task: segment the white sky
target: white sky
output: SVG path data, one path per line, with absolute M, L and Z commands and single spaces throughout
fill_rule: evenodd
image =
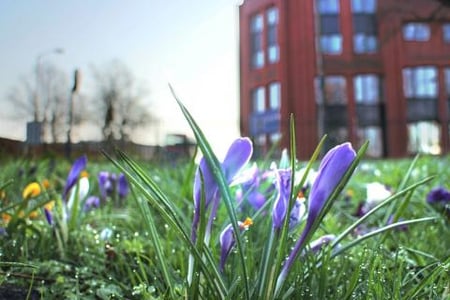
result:
M 168 81 L 172 83 L 178 95 L 193 115 L 218 154 L 223 153 L 234 138 L 238 137 L 238 6 L 241 1 L 235 0 L 136 0 L 130 1 L 108 0 L 52 0 L 30 0 L 26 1 L 2 0 L 0 4 L 0 103 L 3 108 L 8 108 L 8 92 L 17 84 L 22 76 L 30 76 L 38 56 L 59 47 L 64 49 L 64 55 L 45 55 L 42 61 L 53 63 L 66 72 L 70 81 L 76 67 L 82 72 L 81 94 L 92 95 L 93 83 L 89 78 L 93 66 L 99 67 L 114 59 L 119 59 L 127 65 L 140 82 L 145 84 L 150 93 L 145 100 L 151 102 L 161 120 L 159 132 L 143 129 L 136 138 L 136 142 L 151 143 L 156 139 L 162 143 L 166 132 L 180 132 L 193 136 L 168 89 Z M 1 109 L 0 114 L 0 137 L 25 140 L 25 122 L 31 120 L 10 120 L 6 113 L 7 109 Z M 89 136 L 88 132 L 77 132 L 83 136 Z

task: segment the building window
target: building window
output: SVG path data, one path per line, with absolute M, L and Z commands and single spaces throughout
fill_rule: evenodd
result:
M 436 98 L 438 94 L 438 90 L 437 69 L 431 66 L 420 66 L 422 67 L 404 68 L 403 71 L 403 84 L 405 97 L 410 98 Z
M 267 21 L 267 47 L 268 59 L 269 63 L 273 63 L 278 62 L 279 58 L 279 54 L 278 35 L 277 30 L 279 18 L 278 17 L 278 9 L 275 7 L 273 7 L 268 9 L 266 13 Z
M 430 38 L 430 28 L 428 24 L 422 23 L 410 22 L 412 23 L 407 23 L 403 25 L 403 37 L 405 41 L 428 41 Z
M 359 75 L 354 77 L 354 89 L 355 99 L 356 103 L 365 104 L 375 104 L 380 102 L 380 82 L 379 77 L 373 74 L 368 74 L 364 75 Z
M 382 131 L 380 127 L 376 126 L 369 126 L 367 127 L 359 128 L 357 133 L 358 133 L 359 146 L 362 146 L 363 142 L 369 141 L 369 146 L 365 154 L 370 157 L 381 157 L 383 154 L 383 144 Z
M 369 13 L 371 14 L 376 12 L 376 0 L 352 0 L 352 12 L 355 13 Z
M 252 66 L 255 68 L 260 68 L 264 66 L 264 60 L 263 37 L 263 32 L 264 26 L 263 17 L 260 13 L 251 18 L 251 56 Z
M 358 33 L 354 34 L 353 39 L 354 52 L 358 54 L 367 53 L 374 53 L 377 51 L 378 45 L 378 41 L 377 36 L 365 34 L 366 33 Z
M 252 91 L 252 96 L 253 112 L 257 113 L 259 112 L 263 112 L 266 110 L 265 95 L 265 88 L 263 87 L 258 87 Z
M 279 110 L 281 106 L 281 96 L 280 83 L 278 82 L 274 82 L 269 85 L 269 108 L 272 110 Z
M 320 14 L 338 14 L 340 10 L 339 4 L 339 0 L 317 0 L 317 9 Z
M 441 152 L 441 148 L 439 143 L 440 139 L 440 127 L 437 122 L 429 121 L 421 121 L 417 122 L 408 124 L 408 151 L 411 153 L 417 153 L 440 154 Z
M 444 24 L 443 25 L 443 38 L 444 42 L 449 43 L 450 43 L 450 23 L 446 23 Z
M 342 51 L 342 36 L 339 34 L 333 34 L 329 35 L 321 35 L 320 40 L 320 42 L 321 52 L 325 54 L 340 54 Z
M 450 68 L 445 68 L 444 71 L 445 83 L 447 96 L 449 99 L 450 101 Z
M 326 76 L 324 79 L 324 88 L 325 104 L 330 105 L 344 105 L 347 103 L 346 82 L 345 77 L 341 76 Z
M 339 13 L 340 9 L 338 0 L 316 0 L 317 10 L 319 15 L 320 33 L 320 51 L 325 54 L 340 54 L 342 51 L 342 35 L 340 31 L 339 20 Z
M 377 51 L 378 45 L 377 31 L 376 12 L 376 0 L 352 0 L 352 9 L 353 31 L 354 31 L 353 38 L 353 44 L 354 52 L 358 54 L 367 53 L 373 53 Z

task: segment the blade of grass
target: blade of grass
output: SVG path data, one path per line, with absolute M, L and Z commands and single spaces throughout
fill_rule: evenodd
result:
M 401 196 L 413 190 L 419 186 L 428 182 L 432 180 L 435 176 L 430 176 L 412 185 L 389 197 L 375 207 L 351 225 L 345 230 L 333 241 L 331 245 L 333 248 L 346 236 L 353 231 L 356 227 L 364 222 L 368 218 L 381 208 L 388 204 L 397 199 Z
M 152 207 L 157 210 L 160 215 L 181 239 L 181 240 L 195 257 L 199 261 L 201 269 L 207 278 L 215 278 L 213 287 L 220 296 L 226 294 L 226 289 L 216 265 L 207 265 L 201 260 L 202 256 L 192 242 L 183 225 L 179 220 L 175 211 L 163 192 L 159 188 L 157 184 L 146 174 L 146 172 L 123 152 L 117 150 L 118 155 L 125 165 L 124 166 L 105 152 L 103 153 L 119 170 L 125 174 L 132 184 L 134 184 L 141 192 Z
M 234 206 L 234 202 L 229 189 L 228 184 L 225 179 L 220 163 L 212 150 L 206 138 L 188 110 L 179 99 L 170 85 L 169 86 L 171 91 L 182 112 L 189 124 L 194 134 L 198 144 L 205 158 L 217 184 L 218 184 L 219 190 L 228 212 L 234 232 L 240 232 Z M 243 250 L 243 243 L 240 234 L 235 234 L 236 246 L 241 262 L 240 268 L 242 273 L 242 278 L 244 285 L 245 294 L 246 300 L 250 298 L 247 271 Z
M 357 245 L 363 241 L 371 237 L 382 233 L 392 229 L 406 225 L 410 225 L 415 223 L 426 222 L 431 221 L 439 219 L 435 217 L 426 217 L 424 218 L 416 219 L 398 222 L 393 224 L 388 225 L 378 229 L 372 231 L 352 241 L 344 246 L 338 247 L 335 252 L 334 250 L 332 256 L 332 258 L 337 256 L 341 254 L 351 248 Z
M 168 286 L 171 298 L 175 298 L 173 278 L 170 276 L 166 262 L 163 252 L 160 240 L 160 237 L 156 229 L 155 222 L 149 207 L 142 202 L 135 193 L 133 189 L 132 190 L 133 197 L 139 208 L 144 219 L 144 223 L 149 231 L 152 243 L 155 250 L 158 261 L 160 267 L 165 281 Z
M 425 288 L 426 285 L 431 283 L 434 282 L 437 277 L 443 272 L 448 272 L 448 269 L 450 265 L 450 258 L 446 258 L 448 259 L 443 263 L 442 264 L 438 262 L 430 264 L 430 266 L 435 266 L 434 270 L 429 275 L 425 276 L 425 280 L 421 280 L 420 284 L 415 287 L 414 289 L 410 290 L 404 295 L 404 299 L 413 299 L 417 297 L 421 290 Z
M 420 154 L 417 154 L 414 158 L 409 167 L 398 188 L 398 190 L 402 190 L 406 187 L 408 180 L 409 180 L 418 160 Z M 383 222 L 385 225 L 388 221 L 390 216 L 392 215 L 395 208 L 395 204 L 394 203 L 390 206 L 389 206 L 385 215 L 385 218 Z M 397 218 L 392 221 L 397 221 Z M 384 241 L 384 236 L 382 238 Z

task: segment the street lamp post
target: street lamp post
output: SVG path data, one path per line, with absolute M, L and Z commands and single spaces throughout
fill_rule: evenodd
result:
M 67 131 L 66 152 L 66 156 L 69 160 L 71 158 L 72 142 L 71 138 L 71 134 L 73 123 L 73 106 L 74 108 L 73 100 L 74 96 L 77 92 L 79 90 L 80 82 L 80 73 L 78 69 L 77 68 L 74 72 L 74 84 L 70 92 L 68 110 L 68 127 Z

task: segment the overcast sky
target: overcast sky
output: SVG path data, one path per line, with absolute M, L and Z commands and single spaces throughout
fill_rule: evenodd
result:
M 42 57 L 42 61 L 52 63 L 65 71 L 70 81 L 74 69 L 79 69 L 83 75 L 80 93 L 91 94 L 93 83 L 89 76 L 93 66 L 101 66 L 116 58 L 125 63 L 139 80 L 145 84 L 150 93 L 145 100 L 150 102 L 161 118 L 160 129 L 157 133 L 144 130 L 135 138 L 140 143 L 150 143 L 156 138 L 161 143 L 166 132 L 179 132 L 192 135 L 173 99 L 168 88 L 168 81 L 173 85 L 178 95 L 192 113 L 219 154 L 239 135 L 238 124 L 238 6 L 241 1 L 235 0 L 139 0 L 128 1 L 108 0 L 67 0 L 63 1 L 37 0 L 18 1 L 14 0 L 1 0 L 0 5 L 0 42 L 1 46 L 0 65 L 0 102 L 3 107 L 8 107 L 8 93 L 19 81 L 22 76 L 30 76 L 38 56 L 57 48 L 64 48 L 64 55 L 49 54 Z M 25 122 L 30 120 L 11 121 L 5 115 L 7 109 L 0 110 L 0 137 L 24 140 L 26 135 Z M 90 134 L 77 132 L 81 136 Z

